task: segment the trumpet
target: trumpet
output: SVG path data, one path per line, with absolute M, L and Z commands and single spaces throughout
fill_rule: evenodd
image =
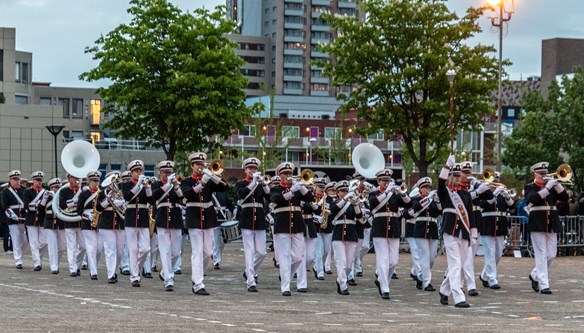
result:
M 180 185 L 181 183 L 185 178 L 183 175 L 181 175 L 177 176 L 177 177 L 173 179 L 171 183 L 174 185 Z
M 154 177 L 146 177 L 142 180 L 142 184 L 145 185 L 151 185 L 158 180 Z
M 401 184 L 401 185 L 393 187 L 393 191 L 400 194 L 406 194 L 408 190 L 408 186 L 404 183 Z
M 266 175 L 263 176 L 262 180 L 263 184 L 270 184 L 271 180 L 271 177 L 270 176 L 266 174 Z
M 297 177 L 293 177 L 293 180 L 302 182 L 305 185 L 312 185 L 314 182 L 314 172 L 310 169 L 303 169 L 299 176 Z

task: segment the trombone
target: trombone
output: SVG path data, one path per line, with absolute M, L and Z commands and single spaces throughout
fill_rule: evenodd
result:
M 305 186 L 314 184 L 315 175 L 314 177 L 314 172 L 310 169 L 303 169 L 299 176 L 297 177 L 293 177 L 293 180 L 302 182 Z
M 555 173 L 547 174 L 545 178 L 543 179 L 548 179 L 557 178 L 560 183 L 567 185 L 573 185 L 573 182 L 571 180 L 573 177 L 573 171 L 570 165 L 566 164 L 562 164 L 557 168 Z
M 215 175 L 220 176 L 223 172 L 224 171 L 223 164 L 221 160 L 213 160 L 212 162 L 205 166 Z

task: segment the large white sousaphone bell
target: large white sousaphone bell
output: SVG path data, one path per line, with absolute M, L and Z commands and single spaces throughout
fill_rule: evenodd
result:
M 372 179 L 376 178 L 376 173 L 384 169 L 385 167 L 385 160 L 382 151 L 376 146 L 370 143 L 361 143 L 355 147 L 352 153 L 352 163 L 356 171 L 363 176 L 368 179 Z
M 70 174 L 79 179 L 85 178 L 88 172 L 98 170 L 100 162 L 100 156 L 98 151 L 91 143 L 81 140 L 75 140 L 65 146 L 61 154 L 61 162 L 65 170 Z M 67 222 L 77 222 L 81 220 L 81 217 L 76 214 L 76 212 L 67 212 L 59 208 L 59 192 L 70 185 L 66 182 L 55 194 L 52 203 L 52 209 L 55 215 L 61 220 Z

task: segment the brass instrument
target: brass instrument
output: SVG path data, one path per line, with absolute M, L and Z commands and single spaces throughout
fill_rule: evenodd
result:
M 331 212 L 330 210 L 325 208 L 327 195 L 326 192 L 321 199 L 322 215 L 322 222 L 320 226 L 321 229 L 326 229 L 328 225 L 328 218 Z
M 314 183 L 314 178 L 315 180 L 314 173 L 311 169 L 303 169 L 298 178 L 299 180 L 300 181 L 306 185 L 310 185 Z
M 376 173 L 384 169 L 385 167 L 385 158 L 381 150 L 376 146 L 370 143 L 361 143 L 354 148 L 351 154 L 351 160 L 354 168 L 359 174 L 368 179 L 372 179 L 376 178 Z
M 560 183 L 567 185 L 573 185 L 572 181 L 571 180 L 573 177 L 573 171 L 570 165 L 566 164 L 562 164 L 557 168 L 555 173 L 548 174 L 547 173 L 546 178 L 557 178 Z
M 101 184 L 101 186 L 104 190 L 105 196 L 109 203 L 117 214 L 124 218 L 126 207 L 126 203 L 124 199 L 123 194 L 118 185 L 122 182 L 121 177 L 119 173 L 115 173 L 105 179 Z M 115 200 L 120 200 L 124 201 L 123 205 L 118 207 L 113 204 Z
M 511 188 L 513 189 L 510 189 L 507 191 L 510 197 L 512 198 L 516 197 L 517 193 L 516 189 L 515 188 Z
M 181 182 L 186 178 L 182 175 L 181 175 L 177 176 L 177 177 L 173 179 L 171 183 L 174 185 L 179 185 L 180 187 Z
M 95 197 L 92 204 L 93 208 L 92 212 L 93 218 L 90 224 L 91 228 L 97 228 L 97 227 L 101 213 L 102 212 L 97 211 L 96 207 L 97 205 L 97 200 L 100 192 L 99 188 L 96 193 Z
M 402 183 L 402 184 L 398 186 L 394 186 L 393 191 L 398 193 L 401 194 L 406 194 L 408 190 L 408 186 L 404 183 Z
M 264 175 L 262 180 L 263 182 L 263 184 L 270 184 L 271 180 L 271 177 L 270 176 L 266 174 L 267 175 Z
M 142 184 L 145 185 L 151 185 L 158 180 L 154 177 L 146 177 L 142 180 Z
M 155 221 L 155 220 L 153 216 L 153 208 L 151 204 L 148 208 L 149 224 L 149 234 L 150 238 L 152 238 L 154 234 L 155 226 L 156 228 Z
M 212 173 L 218 176 L 220 176 L 223 172 L 224 171 L 223 164 L 221 160 L 213 160 L 207 167 Z

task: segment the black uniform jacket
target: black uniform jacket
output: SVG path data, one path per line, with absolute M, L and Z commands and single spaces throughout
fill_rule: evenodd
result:
M 491 200 L 481 200 L 482 214 L 482 221 L 478 225 L 480 234 L 487 236 L 503 236 L 508 235 L 510 228 L 510 222 L 507 218 L 508 211 L 513 205 L 509 206 L 502 195 L 497 195 L 494 202 L 490 203 Z
M 561 224 L 556 205 L 558 201 L 566 201 L 570 198 L 565 189 L 559 193 L 557 193 L 554 187 L 550 190 L 548 195 L 542 198 L 538 192 L 545 188 L 546 185 L 534 182 L 527 185 L 524 189 L 525 197 L 531 206 L 528 221 L 528 231 L 533 232 L 552 232 L 557 233 L 561 231 Z
M 284 198 L 283 194 L 290 191 L 290 185 L 280 183 L 280 184 L 272 188 L 270 192 L 270 201 L 276 204 L 273 211 L 274 223 L 274 234 L 285 233 L 291 234 L 296 233 L 305 233 L 305 223 L 302 216 L 301 205 L 301 201 L 311 202 L 314 198 L 313 194 L 309 191 L 304 195 L 299 191 L 295 192 L 293 196 L 288 200 Z
M 411 216 L 407 216 L 407 218 L 413 218 L 415 221 L 412 233 L 412 237 L 416 238 L 433 239 L 438 239 L 438 231 L 437 218 L 442 213 L 437 204 L 433 201 L 427 208 L 423 209 L 420 201 L 426 197 L 424 196 L 419 196 L 412 199 L 412 207 L 411 211 L 418 213 L 416 217 Z
M 52 202 L 54 197 L 54 193 L 51 193 L 48 198 L 45 206 L 39 203 L 38 209 L 44 211 L 44 218 L 43 225 L 45 229 L 60 230 L 64 230 L 64 223 L 53 214 L 52 206 Z
M 147 197 L 145 185 L 141 188 L 137 195 L 136 195 L 131 191 L 138 182 L 133 180 L 121 184 L 121 189 L 124 199 L 127 203 L 126 209 L 124 215 L 124 223 L 125 227 L 145 228 L 149 228 L 149 216 L 147 204 L 154 204 L 152 195 Z
M 356 227 L 356 223 L 359 223 L 358 219 L 362 218 L 362 212 L 356 213 L 353 204 L 349 204 L 348 208 L 335 220 L 335 218 L 343 208 L 345 204 L 345 200 L 342 200 L 338 199 L 331 205 L 331 212 L 328 223 L 333 225 L 333 230 L 332 241 L 348 241 L 357 242 L 359 238 Z
M 124 221 L 123 217 L 116 213 L 113 207 L 113 201 L 108 203 L 105 208 L 102 206 L 102 202 L 106 199 L 105 191 L 101 191 L 98 195 L 96 209 L 100 214 L 98 225 L 98 229 L 119 230 L 124 230 Z
M 178 195 L 174 189 L 174 185 L 171 185 L 169 190 L 165 191 L 163 187 L 168 183 L 161 180 L 156 182 L 152 185 L 153 199 L 155 203 L 155 215 L 156 227 L 171 229 L 182 229 L 183 227 L 182 211 L 180 205 L 183 195 L 181 190 L 181 196 Z
M 186 213 L 185 217 L 186 223 L 188 229 L 208 229 L 218 226 L 217 217 L 211 193 L 227 191 L 230 187 L 222 180 L 219 184 L 215 184 L 212 180 L 209 180 L 202 190 L 198 193 L 195 192 L 194 187 L 200 183 L 201 177 L 193 175 L 192 176 L 184 179 L 181 183 L 181 187 L 186 205 Z
M 79 196 L 79 200 L 77 206 L 77 214 L 82 217 L 81 222 L 81 230 L 97 230 L 97 228 L 91 228 L 91 221 L 86 218 L 83 214 L 86 210 L 93 214 L 94 207 L 98 198 L 98 194 L 97 191 L 92 191 L 88 189 L 82 192 Z M 88 200 L 95 192 L 95 196 L 89 201 Z
M 25 225 L 30 226 L 36 226 L 36 227 L 44 225 L 44 211 L 39 210 L 37 203 L 39 204 L 42 199 L 42 194 L 36 198 L 38 194 L 45 191 L 45 189 L 32 187 L 25 190 L 24 195 L 24 203 L 26 212 L 26 216 Z M 37 198 L 37 200 L 33 202 L 34 199 Z M 28 205 L 32 203 L 34 205 Z
M 369 206 L 371 210 L 371 214 L 373 215 L 372 226 L 372 231 L 371 233 L 372 237 L 393 238 L 401 238 L 401 218 L 396 217 L 400 206 L 406 209 L 411 208 L 411 201 L 405 203 L 402 196 L 397 193 L 392 194 L 389 200 L 375 212 L 373 210 L 384 200 L 379 200 L 379 195 L 383 193 L 383 189 L 371 192 L 369 196 Z
M 462 238 L 470 241 L 470 234 L 464 225 L 463 221 L 459 217 L 457 213 L 453 212 L 454 206 L 450 197 L 446 183 L 447 181 L 443 179 L 439 179 L 438 184 L 438 194 L 443 210 L 442 232 L 458 238 L 462 231 Z M 452 188 L 452 190 L 457 192 L 460 197 L 469 216 L 470 229 L 476 228 L 476 224 L 473 212 L 471 193 L 459 186 L 457 186 Z
M 317 237 L 317 233 L 316 226 L 314 222 L 314 215 L 315 211 L 312 207 L 312 203 L 310 202 L 302 202 L 301 209 L 302 207 L 302 213 L 303 217 L 306 227 L 305 237 L 311 238 L 315 238 Z
M 263 187 L 259 184 L 253 189 L 249 187 L 252 179 L 247 178 L 236 183 L 235 187 L 239 205 L 238 214 L 239 227 L 243 229 L 256 230 L 266 230 L 266 217 L 265 204 L 268 199 L 269 201 L 269 193 L 265 193 Z M 253 190 L 252 194 L 249 193 Z M 240 201 L 244 199 L 246 201 Z
M 4 212 L 2 212 L 4 215 L 7 210 L 11 208 L 14 212 L 19 218 L 19 220 L 15 221 L 9 218 L 7 219 L 8 225 L 24 223 L 25 213 L 25 208 L 8 188 L 6 188 L 0 192 L 1 196 L 1 201 Z M 24 197 L 24 193 L 25 189 L 21 187 L 18 190 L 14 188 L 14 191 L 22 201 Z
M 74 198 L 74 197 L 80 189 L 76 187 L 75 188 L 70 186 L 59 191 L 59 207 L 62 211 L 66 209 L 67 209 L 67 201 Z M 80 228 L 81 224 L 80 221 L 76 222 L 70 222 L 64 221 L 64 225 L 66 229 L 71 228 Z M 77 202 L 79 203 L 77 204 L 83 204 L 81 203 Z

